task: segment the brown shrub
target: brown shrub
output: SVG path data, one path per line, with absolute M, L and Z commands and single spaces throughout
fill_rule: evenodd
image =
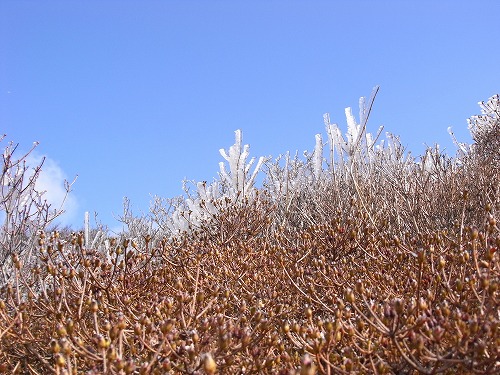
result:
M 300 230 L 281 227 L 270 233 L 269 211 L 256 204 L 229 213 L 233 220 L 225 219 L 227 234 L 233 225 L 239 232 L 237 237 L 217 236 L 201 233 L 189 239 L 153 241 L 145 236 L 140 243 L 112 241 L 108 255 L 83 248 L 83 234 L 76 234 L 64 241 L 56 233 L 40 238 L 39 263 L 32 271 L 40 282 L 31 285 L 19 277 L 3 291 L 0 306 L 0 365 L 5 373 L 169 373 L 314 373 L 495 373 L 499 371 L 498 256 L 500 236 L 495 219 L 491 216 L 485 229 L 464 228 L 412 237 L 398 239 L 377 230 L 359 210 L 349 222 L 338 220 Z M 243 240 L 241 222 L 254 229 Z M 257 231 L 249 223 L 260 223 Z

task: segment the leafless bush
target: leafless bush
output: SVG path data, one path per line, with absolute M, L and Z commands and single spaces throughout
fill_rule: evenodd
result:
M 44 230 L 49 224 L 63 212 L 61 208 L 54 208 L 45 200 L 43 191 L 37 191 L 35 184 L 42 168 L 44 159 L 35 167 L 27 165 L 27 158 L 38 144 L 34 144 L 28 152 L 18 158 L 13 155 L 19 145 L 9 142 L 2 155 L 3 161 L 2 174 L 0 178 L 0 210 L 3 222 L 0 228 L 0 266 L 2 271 L 0 277 L 0 286 L 12 281 L 12 272 L 14 264 L 30 264 L 33 260 L 34 252 L 39 232 Z M 66 195 L 70 190 L 72 184 L 66 182 Z M 4 140 L 5 134 L 0 140 Z

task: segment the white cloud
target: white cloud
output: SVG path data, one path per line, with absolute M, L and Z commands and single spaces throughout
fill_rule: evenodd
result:
M 73 193 L 69 193 L 66 197 L 65 180 L 72 182 L 74 177 L 69 179 L 57 162 L 44 155 L 40 155 L 33 153 L 28 156 L 26 161 L 31 170 L 41 163 L 42 159 L 45 158 L 40 174 L 35 185 L 36 190 L 40 192 L 45 192 L 43 196 L 51 206 L 51 210 L 55 209 L 60 210 L 61 208 L 65 211 L 63 215 L 56 219 L 56 223 L 63 225 L 69 225 L 75 221 L 78 209 L 78 203 L 76 198 Z

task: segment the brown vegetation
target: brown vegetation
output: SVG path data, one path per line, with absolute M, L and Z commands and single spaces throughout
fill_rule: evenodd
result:
M 436 153 L 433 174 L 401 168 L 374 167 L 371 175 L 350 173 L 275 200 L 264 187 L 253 199 L 223 205 L 206 229 L 175 237 L 138 236 L 110 239 L 105 251 L 85 247 L 83 233 L 74 233 L 64 238 L 57 232 L 41 233 L 34 248 L 36 260 L 25 266 L 25 260 L 12 253 L 13 276 L 0 292 L 0 371 L 5 373 L 54 374 L 205 374 L 338 374 L 361 373 L 386 374 L 497 374 L 500 370 L 499 261 L 500 233 L 497 221 L 500 204 L 498 189 L 500 176 L 493 149 L 488 149 L 487 161 L 472 154 L 458 168 Z

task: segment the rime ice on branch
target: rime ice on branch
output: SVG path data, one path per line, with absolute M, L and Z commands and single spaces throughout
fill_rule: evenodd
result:
M 229 186 L 230 194 L 233 198 L 241 194 L 244 196 L 251 194 L 255 181 L 257 175 L 265 160 L 265 157 L 260 157 L 254 169 L 253 173 L 249 176 L 250 169 L 255 161 L 255 156 L 246 165 L 246 161 L 249 155 L 249 145 L 244 145 L 242 149 L 242 134 L 241 130 L 235 130 L 235 144 L 230 147 L 227 153 L 224 149 L 220 149 L 219 151 L 222 157 L 228 162 L 230 170 L 230 175 L 226 170 L 224 162 L 219 162 L 221 182 Z
M 273 199 L 285 198 L 287 208 L 291 201 L 305 192 L 324 191 L 340 185 L 350 194 L 361 196 L 360 184 L 364 181 L 379 181 L 401 189 L 404 197 L 412 186 L 408 176 L 416 174 L 426 179 L 431 178 L 434 182 L 443 178 L 442 171 L 455 171 L 463 162 L 462 156 L 482 154 L 489 157 L 498 158 L 500 146 L 495 132 L 499 132 L 500 100 L 498 95 L 493 96 L 485 103 L 481 101 L 482 115 L 472 117 L 469 121 L 469 128 L 476 144 L 470 146 L 457 142 L 450 128 L 450 133 L 459 150 L 459 156 L 453 159 L 445 158 L 438 145 L 432 148 L 428 148 L 423 156 L 417 159 L 404 149 L 398 137 L 388 132 L 385 138 L 380 140 L 383 126 L 373 135 L 367 131 L 367 124 L 379 87 L 375 86 L 368 101 L 362 96 L 359 101 L 359 123 L 350 107 L 345 109 L 347 130 L 344 135 L 337 124 L 332 124 L 328 113 L 323 115 L 328 143 L 324 144 L 321 134 L 316 134 L 314 151 L 310 153 L 304 151 L 305 161 L 297 156 L 291 158 L 289 153 L 280 156 L 271 164 L 263 157 L 249 159 L 249 145 L 243 145 L 241 130 L 235 130 L 235 143 L 227 150 L 218 150 L 226 162 L 220 162 L 219 179 L 209 184 L 199 182 L 195 184 L 195 194 L 188 194 L 188 198 L 176 207 L 169 226 L 172 233 L 189 232 L 194 228 L 200 228 L 211 222 L 216 214 L 228 204 L 234 204 L 252 198 L 256 190 L 254 186 L 258 174 L 265 164 L 266 169 L 265 174 L 264 187 Z M 367 200 L 359 198 L 363 203 Z M 368 210 L 368 205 L 363 209 Z
M 248 163 L 247 162 L 249 155 L 249 145 L 243 145 L 242 140 L 242 134 L 241 130 L 235 130 L 235 143 L 231 146 L 227 152 L 223 149 L 219 150 L 220 154 L 227 162 L 229 166 L 228 171 L 224 162 L 219 163 L 220 171 L 219 176 L 219 180 L 215 181 L 208 185 L 206 182 L 199 182 L 195 184 L 196 188 L 195 196 L 187 198 L 183 207 L 177 207 L 168 226 L 173 234 L 185 232 L 189 232 L 193 229 L 208 225 L 221 208 L 231 204 L 236 204 L 244 198 L 252 200 L 255 190 L 254 186 L 257 175 L 266 159 L 260 156 L 251 174 L 250 171 L 256 159 L 252 157 Z

